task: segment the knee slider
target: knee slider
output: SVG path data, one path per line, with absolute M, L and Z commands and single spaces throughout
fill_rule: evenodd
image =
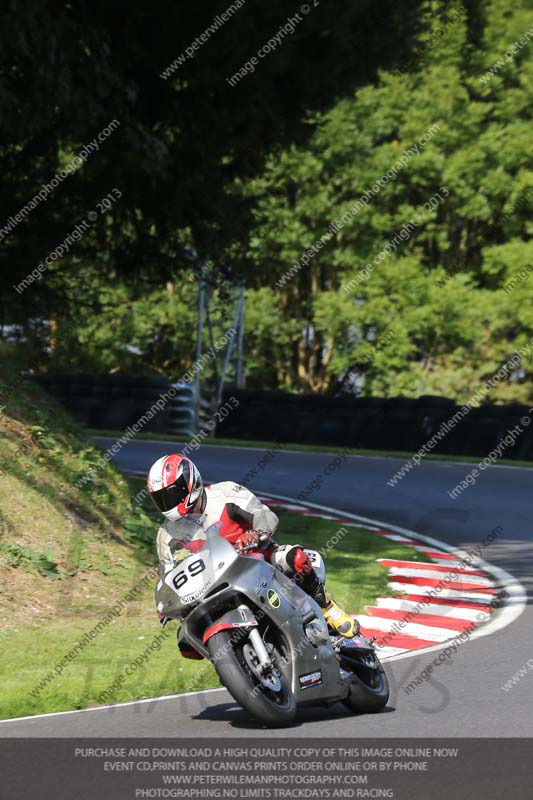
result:
M 305 552 L 301 546 L 297 545 L 280 545 L 273 554 L 271 561 L 279 569 L 287 575 L 302 574 L 306 575 L 312 573 L 312 566 Z
M 293 567 L 294 571 L 298 574 L 308 575 L 313 572 L 313 567 L 306 552 L 300 547 L 295 547 L 289 557 L 292 557 Z

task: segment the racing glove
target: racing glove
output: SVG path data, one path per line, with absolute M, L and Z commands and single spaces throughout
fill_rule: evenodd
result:
M 235 548 L 240 552 L 242 552 L 256 548 L 262 543 L 266 541 L 270 536 L 269 532 L 252 530 L 243 534 L 235 543 Z
M 176 566 L 191 554 L 189 550 L 183 547 L 183 545 L 177 540 L 175 539 L 170 542 L 170 549 L 174 566 Z

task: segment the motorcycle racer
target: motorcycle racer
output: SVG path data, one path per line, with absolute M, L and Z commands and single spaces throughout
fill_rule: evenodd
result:
M 153 502 L 166 519 L 160 527 L 157 536 L 157 551 L 161 568 L 165 571 L 172 568 L 183 558 L 201 548 L 205 539 L 205 531 L 214 524 L 219 524 L 219 533 L 240 552 L 256 549 L 275 567 L 292 579 L 320 605 L 325 619 L 330 627 L 344 637 L 351 638 L 358 633 L 358 622 L 338 606 L 326 591 L 301 545 L 279 545 L 270 538 L 278 527 L 279 518 L 248 489 L 232 481 L 225 481 L 205 486 L 197 466 L 187 457 L 176 454 L 160 457 L 150 468 L 147 479 L 147 487 Z M 187 540 L 178 538 L 179 521 L 188 516 L 194 517 L 199 524 Z

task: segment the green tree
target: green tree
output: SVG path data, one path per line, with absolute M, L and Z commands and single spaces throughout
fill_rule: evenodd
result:
M 374 395 L 440 393 L 466 400 L 473 391 L 533 335 L 531 304 L 523 301 L 533 290 L 533 283 L 522 282 L 520 290 L 505 291 L 506 283 L 533 260 L 530 214 L 533 204 L 533 173 L 530 169 L 532 44 L 525 44 L 493 78 L 483 80 L 485 73 L 511 45 L 533 27 L 533 16 L 527 4 L 496 0 L 485 5 L 485 18 L 466 14 L 461 4 L 423 3 L 423 23 L 418 42 L 418 59 L 412 71 L 381 72 L 379 81 L 336 103 L 330 111 L 309 117 L 313 133 L 306 145 L 280 149 L 268 160 L 263 176 L 248 182 L 243 192 L 255 200 L 257 221 L 249 245 L 259 276 L 266 275 L 275 286 L 276 303 L 287 325 L 299 321 L 300 333 L 286 358 L 290 387 L 315 391 L 333 390 L 350 368 L 365 377 L 364 392 Z M 525 354 L 522 372 L 496 390 L 494 399 L 532 399 L 533 387 Z M 413 146 L 420 148 L 387 184 L 372 192 L 372 200 L 350 215 L 358 200 Z M 331 224 L 347 214 L 346 222 L 332 232 Z M 312 244 L 316 247 L 308 264 L 302 257 Z M 310 328 L 314 332 L 311 343 L 304 341 Z

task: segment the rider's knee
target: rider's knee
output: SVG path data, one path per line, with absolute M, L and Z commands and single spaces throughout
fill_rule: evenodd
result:
M 280 545 L 273 553 L 271 557 L 271 563 L 287 575 L 308 575 L 312 573 L 313 569 L 308 556 L 300 545 Z

